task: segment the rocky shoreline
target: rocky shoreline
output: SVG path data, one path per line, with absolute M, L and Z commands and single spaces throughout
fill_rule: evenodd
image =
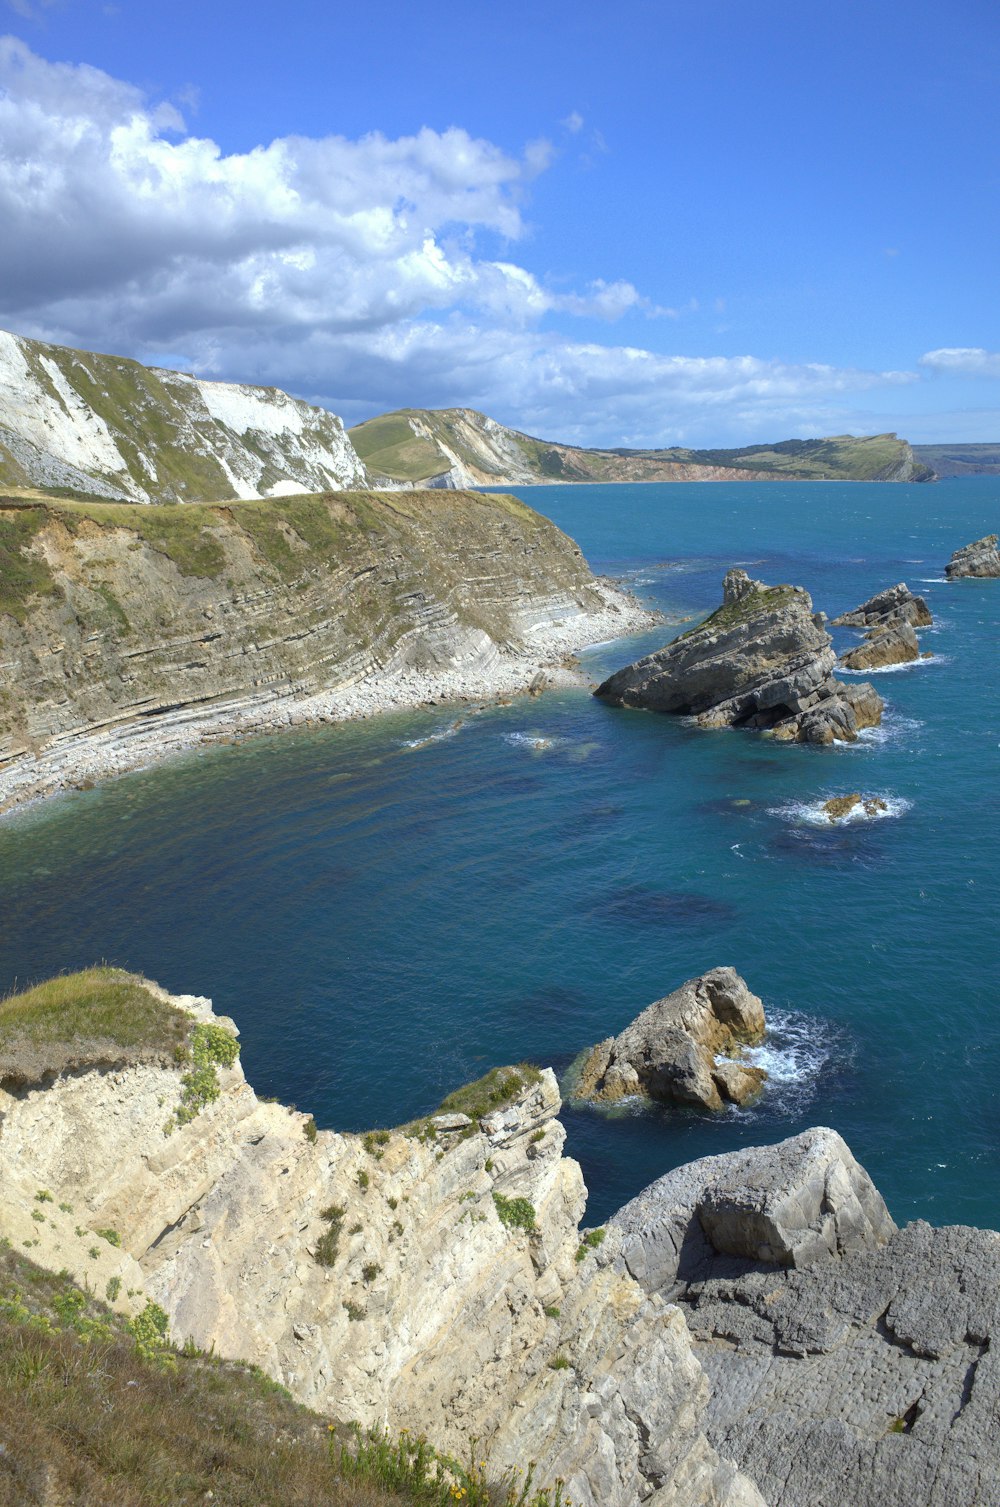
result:
M 168 710 L 153 721 L 132 718 L 56 738 L 37 754 L 23 753 L 0 763 L 0 816 L 55 795 L 147 768 L 198 748 L 253 738 L 290 729 L 343 723 L 441 704 L 498 703 L 519 695 L 591 684 L 573 662 L 577 652 L 593 644 L 641 633 L 662 621 L 662 615 L 645 607 L 618 584 L 593 577 L 590 586 L 603 605 L 536 629 L 529 650 L 502 649 L 490 640 L 455 665 L 431 669 L 392 665 L 372 671 L 358 679 L 314 694 L 264 690 L 202 706 L 196 703 Z

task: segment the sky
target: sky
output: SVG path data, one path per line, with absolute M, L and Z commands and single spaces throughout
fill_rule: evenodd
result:
M 1000 441 L 1000 88 L 1000 9 L 993 0 L 617 0 L 462 0 L 285 0 L 0 0 L 0 328 L 228 380 L 276 385 L 356 421 L 399 407 L 471 406 L 531 434 L 580 444 L 730 446 L 797 436 L 895 431 L 914 441 Z

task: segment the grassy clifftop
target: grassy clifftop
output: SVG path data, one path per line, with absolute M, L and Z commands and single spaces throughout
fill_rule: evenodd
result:
M 933 474 L 895 434 L 791 440 L 732 449 L 693 449 L 681 447 L 658 449 L 591 449 L 539 439 L 505 427 L 472 409 L 425 410 L 408 409 L 377 417 L 348 431 L 355 448 L 372 473 L 411 485 L 437 478 L 441 484 L 524 484 L 554 482 L 609 482 L 738 479 L 926 480 Z

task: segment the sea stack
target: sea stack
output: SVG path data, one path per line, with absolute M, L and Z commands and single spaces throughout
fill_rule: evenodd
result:
M 591 1050 L 583 1064 L 575 1092 L 578 1098 L 610 1102 L 639 1093 L 666 1102 L 713 1110 L 721 1109 L 725 1102 L 744 1103 L 758 1095 L 767 1073 L 738 1059 L 741 1046 L 761 1041 L 766 1027 L 763 1004 L 734 969 L 720 966 L 684 983 L 678 990 L 648 1006 L 619 1036 L 602 1041 Z
M 1000 577 L 1000 552 L 998 552 L 998 535 L 990 534 L 955 551 L 945 569 L 948 578 L 977 577 Z
M 856 671 L 872 670 L 932 657 L 928 652 L 921 653 L 915 629 L 931 625 L 933 618 L 925 600 L 913 594 L 905 583 L 901 582 L 875 595 L 857 608 L 832 620 L 834 626 L 860 627 L 869 629 L 863 642 L 840 656 L 839 663 L 843 668 Z
M 854 742 L 860 729 L 880 724 L 883 702 L 870 684 L 846 685 L 832 678 L 836 658 L 823 614 L 814 613 L 811 598 L 803 588 L 790 585 L 768 586 L 735 567 L 725 576 L 723 605 L 702 623 L 662 649 L 611 675 L 594 694 L 616 705 L 691 716 L 704 727 L 739 726 L 762 730 L 781 740 L 826 744 L 836 741 Z

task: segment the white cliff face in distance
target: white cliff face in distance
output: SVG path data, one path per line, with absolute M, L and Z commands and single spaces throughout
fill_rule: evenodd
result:
M 180 372 L 150 368 L 124 358 L 73 350 L 0 332 L 0 485 L 73 489 L 132 502 L 244 499 L 365 486 L 367 473 L 338 417 L 276 389 L 207 381 Z

